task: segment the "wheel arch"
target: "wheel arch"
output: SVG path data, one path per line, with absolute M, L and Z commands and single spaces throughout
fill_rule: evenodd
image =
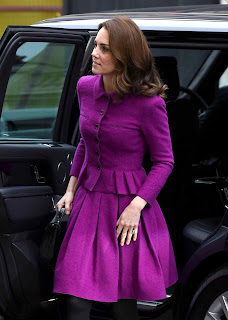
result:
M 182 320 L 186 320 L 187 311 L 192 298 L 193 298 L 194 294 L 201 284 L 212 272 L 225 265 L 228 266 L 228 251 L 220 251 L 209 256 L 202 261 L 200 263 L 190 274 L 190 275 L 184 284 L 179 284 L 179 298 L 177 299 L 178 303 L 176 304 L 175 313 L 176 314 L 175 319 Z

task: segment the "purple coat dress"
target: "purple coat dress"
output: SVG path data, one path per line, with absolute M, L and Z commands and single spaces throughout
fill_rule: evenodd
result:
M 167 227 L 162 213 L 156 199 L 173 168 L 173 157 L 165 104 L 160 96 L 149 97 L 138 95 L 127 94 L 121 101 L 115 102 L 115 93 L 107 94 L 104 89 L 102 75 L 81 77 L 77 87 L 80 110 L 80 129 L 82 137 L 75 153 L 71 171 L 71 175 L 78 177 L 78 183 L 79 187 L 75 195 L 65 237 L 60 250 L 55 270 L 54 287 L 54 292 L 67 294 L 91 300 L 107 302 L 114 302 L 120 299 L 155 300 L 166 298 L 166 289 L 177 281 L 177 275 L 174 254 Z M 116 221 L 126 207 L 137 194 L 148 202 L 141 214 L 137 240 L 121 247 L 116 237 Z M 146 148 L 149 148 L 153 165 L 147 177 L 141 165 Z

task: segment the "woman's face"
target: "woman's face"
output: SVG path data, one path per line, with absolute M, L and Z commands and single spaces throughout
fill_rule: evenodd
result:
M 95 44 L 94 49 L 92 53 L 92 58 L 93 62 L 92 67 L 92 71 L 94 74 L 111 75 L 114 73 L 115 69 L 115 60 L 110 50 L 109 43 L 109 35 L 107 30 L 104 27 L 99 30 L 94 42 Z

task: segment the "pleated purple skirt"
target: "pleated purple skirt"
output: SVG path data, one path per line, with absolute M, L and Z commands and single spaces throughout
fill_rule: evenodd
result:
M 54 292 L 67 294 L 91 300 L 107 302 L 114 302 L 120 299 L 131 299 L 151 301 L 166 298 L 166 288 L 177 282 L 177 275 L 174 254 L 167 227 L 161 210 L 156 200 L 152 206 L 147 205 L 142 212 L 138 232 L 137 240 L 121 247 L 116 237 L 116 221 L 125 208 L 133 199 L 135 195 L 121 195 L 110 193 L 91 192 L 80 186 L 76 193 L 73 204 L 73 208 L 69 218 L 67 231 L 59 253 L 55 271 L 54 286 Z

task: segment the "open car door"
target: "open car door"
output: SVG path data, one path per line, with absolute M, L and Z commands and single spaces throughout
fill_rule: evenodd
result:
M 75 104 L 76 86 L 86 45 L 90 35 L 86 32 L 78 32 L 69 30 L 19 26 L 21 27 L 7 27 L 0 44 L 0 181 L 0 309 L 2 314 L 10 318 L 19 319 L 30 317 L 39 305 L 42 298 L 50 293 L 52 277 L 45 277 L 40 271 L 39 247 L 45 226 L 51 221 L 55 213 L 55 203 L 65 192 L 75 148 L 69 142 L 69 132 L 72 128 L 72 123 L 76 125 L 78 114 Z M 50 280 L 42 281 L 43 277 Z

